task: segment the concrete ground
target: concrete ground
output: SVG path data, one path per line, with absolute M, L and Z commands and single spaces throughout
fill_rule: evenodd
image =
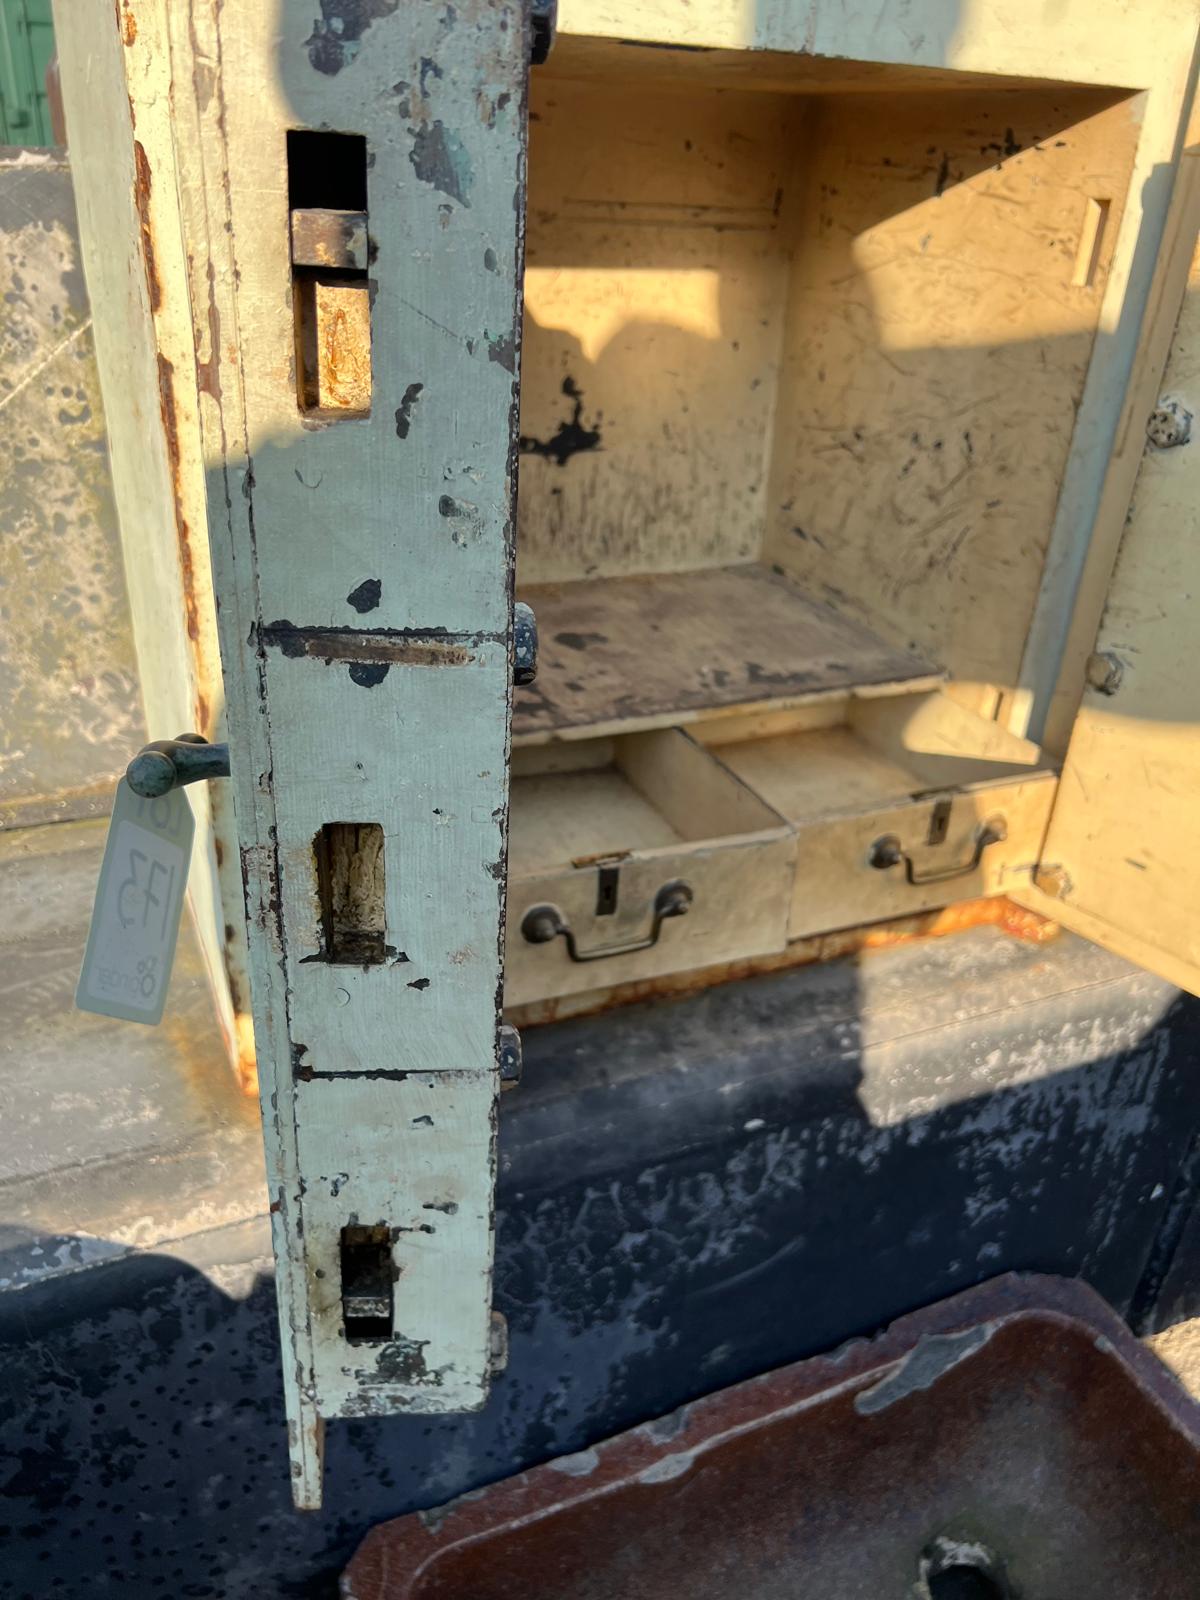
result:
M 72 1004 L 107 827 L 107 819 L 42 826 L 0 835 L 0 957 L 4 975 L 0 991 L 0 1087 L 5 1111 L 0 1153 L 0 1288 L 10 1288 L 136 1250 L 168 1253 L 206 1233 L 265 1216 L 266 1204 L 257 1101 L 241 1092 L 226 1061 L 193 932 L 185 919 L 163 1024 L 152 1028 L 77 1012 Z

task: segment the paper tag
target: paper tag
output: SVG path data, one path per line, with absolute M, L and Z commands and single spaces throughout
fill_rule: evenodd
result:
M 180 922 L 195 823 L 191 808 L 182 789 L 152 800 L 136 796 L 123 778 L 119 783 L 97 888 L 88 940 L 75 998 L 77 1009 L 146 1024 L 158 1024 L 163 1013 Z

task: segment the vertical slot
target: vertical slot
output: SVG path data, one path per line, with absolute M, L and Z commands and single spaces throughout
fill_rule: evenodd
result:
M 1073 286 L 1092 288 L 1098 270 L 1112 201 L 1105 198 L 1088 198 L 1085 205 L 1085 211 L 1072 282 Z
M 322 926 L 322 960 L 345 965 L 383 964 L 387 956 L 386 941 L 384 837 L 379 823 L 326 823 L 313 842 Z
M 394 1323 L 394 1268 L 392 1258 L 390 1229 L 384 1224 L 366 1226 L 354 1224 L 342 1227 L 340 1237 L 340 1264 L 344 1334 L 348 1343 L 376 1343 L 392 1338 Z
M 367 148 L 364 136 L 294 130 L 287 133 L 287 152 L 297 396 L 301 411 L 331 416 L 361 417 L 369 414 L 372 394 L 370 300 L 368 276 Z
M 619 865 L 601 865 L 598 870 L 597 897 L 595 915 L 600 916 L 614 915 L 618 908 L 620 869 Z

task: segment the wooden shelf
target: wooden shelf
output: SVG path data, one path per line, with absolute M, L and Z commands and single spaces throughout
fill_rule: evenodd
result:
M 527 587 L 520 594 L 536 611 L 539 633 L 538 682 L 515 693 L 513 742 L 531 744 L 694 721 L 700 717 L 766 707 L 781 708 L 853 689 L 906 692 L 936 685 L 943 675 L 929 663 L 885 643 L 863 625 L 810 598 L 794 583 L 758 563 L 687 572 L 592 579 Z

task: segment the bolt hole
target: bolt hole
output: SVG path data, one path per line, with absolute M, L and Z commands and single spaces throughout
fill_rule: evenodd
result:
M 929 1600 L 1015 1600 L 1014 1592 L 1004 1576 L 1003 1564 L 982 1544 L 938 1536 L 923 1552 L 920 1559 L 920 1580 L 916 1592 Z
M 927 1586 L 931 1600 L 1009 1600 L 1008 1591 L 996 1579 L 980 1568 L 972 1565 L 953 1565 L 927 1577 Z

